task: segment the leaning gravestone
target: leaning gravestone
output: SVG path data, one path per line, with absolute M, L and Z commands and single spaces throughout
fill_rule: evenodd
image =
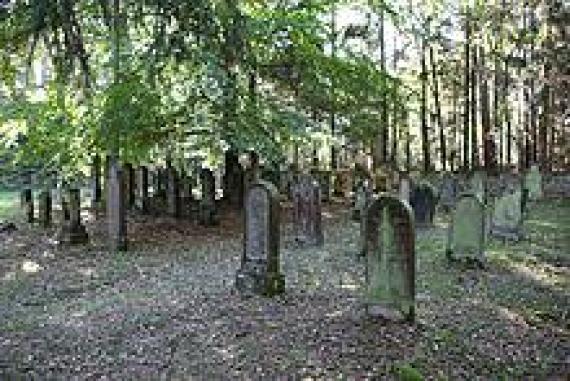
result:
M 365 247 L 366 259 L 366 300 L 367 310 L 369 314 L 397 320 L 405 319 L 413 322 L 415 311 L 415 238 L 413 216 L 409 205 L 396 197 L 389 195 L 381 195 L 378 199 L 374 200 L 367 210 L 366 217 L 366 243 Z
M 322 226 L 321 200 L 320 195 L 320 186 L 309 174 L 299 176 L 298 181 L 294 186 L 292 191 L 293 205 L 293 220 L 295 235 L 295 239 L 299 244 L 321 246 L 324 242 Z
M 215 177 L 210 169 L 204 168 L 201 172 L 201 184 L 202 188 L 201 190 L 200 213 L 199 220 L 201 225 L 206 226 L 213 226 L 217 224 L 216 216 L 215 193 Z
M 528 200 L 533 201 L 539 200 L 542 196 L 542 178 L 541 174 L 537 165 L 532 165 L 528 172 L 525 176 L 524 186 L 528 193 Z
M 70 219 L 63 224 L 59 234 L 59 242 L 62 244 L 68 244 L 72 245 L 79 244 L 84 244 L 88 242 L 88 235 L 84 225 L 82 224 L 81 219 L 80 190 L 76 188 L 71 188 L 69 191 L 69 201 Z
M 449 259 L 458 259 L 462 258 L 474 260 L 480 263 L 484 261 L 485 255 L 484 251 L 485 241 L 485 208 L 479 197 L 473 194 L 465 194 L 460 197 L 457 203 L 454 211 L 451 224 L 449 226 L 446 253 Z
M 280 272 L 279 242 L 280 238 L 280 214 L 279 193 L 273 184 L 260 180 L 249 186 L 245 201 L 245 216 L 244 247 L 241 265 L 236 277 L 236 287 L 242 292 L 272 296 L 283 292 L 285 284 L 284 276 Z
M 424 181 L 420 181 L 419 183 L 413 186 L 411 195 L 410 196 L 410 204 L 413 209 L 415 222 L 417 226 L 431 226 L 434 220 L 436 203 L 437 203 L 435 192 L 432 186 L 428 183 Z
M 490 234 L 495 237 L 517 241 L 523 238 L 523 215 L 521 210 L 522 194 L 522 190 L 518 187 L 507 191 L 495 201 L 491 222 L 490 230 Z

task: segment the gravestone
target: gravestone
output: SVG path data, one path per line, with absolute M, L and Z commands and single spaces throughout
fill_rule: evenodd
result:
M 452 218 L 452 222 L 449 226 L 446 253 L 449 259 L 464 259 L 473 260 L 483 264 L 485 256 L 485 208 L 479 197 L 473 194 L 462 194 L 455 207 Z
M 51 227 L 52 217 L 52 204 L 51 191 L 49 187 L 47 187 L 41 191 L 39 195 L 38 209 L 39 213 L 38 219 L 41 226 L 45 228 Z
M 406 175 L 401 175 L 399 181 L 399 199 L 408 203 L 410 202 L 411 186 L 411 182 L 410 178 Z
M 459 194 L 459 184 L 457 180 L 453 175 L 449 174 L 444 174 L 442 178 L 440 192 L 440 196 L 439 200 L 440 204 L 444 211 L 448 212 L 452 210 L 455 204 L 457 198 Z
M 168 215 L 175 218 L 179 218 L 181 215 L 181 207 L 180 198 L 179 181 L 178 174 L 175 168 L 171 166 L 167 168 L 167 179 L 168 183 L 167 190 L 167 211 Z
M 22 202 L 23 204 L 26 221 L 26 222 L 31 223 L 35 222 L 34 221 L 34 209 L 33 192 L 31 188 L 26 188 L 22 193 Z
M 122 169 L 116 159 L 111 158 L 110 162 L 108 183 L 107 208 L 108 229 L 110 248 L 113 251 L 125 251 L 127 248 L 127 234 L 126 211 L 124 185 L 122 178 Z
M 329 171 L 316 169 L 312 171 L 312 174 L 317 181 L 320 187 L 321 191 L 321 197 L 323 202 L 330 202 L 331 178 L 331 174 Z
M 537 165 L 533 164 L 525 176 L 524 186 L 528 193 L 528 201 L 536 201 L 542 198 L 542 176 Z
M 274 184 L 260 180 L 250 186 L 245 200 L 244 223 L 244 246 L 241 265 L 236 277 L 236 288 L 242 292 L 272 296 L 283 292 L 285 284 L 284 276 L 280 272 L 279 242 L 280 238 L 280 214 L 279 193 Z
M 233 208 L 238 209 L 242 209 L 243 200 L 244 178 L 244 174 L 243 169 L 240 163 L 238 154 L 233 150 L 228 150 L 225 154 L 225 164 L 224 169 L 225 169 L 223 181 L 223 186 L 224 200 L 228 201 Z
M 215 198 L 215 177 L 210 169 L 205 168 L 201 170 L 201 195 L 199 219 L 200 224 L 204 226 L 213 226 L 217 224 Z
M 293 219 L 295 239 L 299 244 L 320 246 L 324 244 L 324 239 L 322 227 L 322 214 L 321 209 L 320 186 L 309 174 L 304 174 L 299 176 L 298 181 L 293 187 L 292 193 L 293 203 Z
M 484 172 L 480 171 L 475 171 L 472 175 L 470 179 L 470 186 L 469 193 L 475 194 L 484 204 L 486 201 L 486 180 Z
M 139 166 L 137 173 L 137 179 L 136 184 L 137 188 L 136 203 L 137 208 L 143 213 L 148 213 L 149 211 L 148 184 L 149 186 L 148 177 L 148 170 L 146 166 Z
M 516 187 L 505 191 L 495 202 L 491 221 L 490 222 L 490 234 L 495 237 L 517 241 L 523 238 L 523 216 L 521 208 L 522 194 L 520 187 Z
M 85 244 L 88 242 L 88 235 L 84 225 L 82 224 L 81 217 L 80 192 L 79 188 L 71 188 L 68 193 L 70 217 L 70 219 L 63 224 L 58 236 L 58 240 L 60 244 L 70 244 L 68 245 Z
M 91 192 L 92 196 L 91 205 L 93 209 L 100 209 L 102 200 L 101 177 L 101 158 L 97 153 L 93 158 L 91 166 Z
M 373 201 L 366 212 L 366 238 L 365 242 L 366 266 L 366 300 L 367 312 L 372 315 L 398 320 L 405 319 L 413 322 L 415 315 L 415 238 L 413 217 L 412 212 L 408 204 L 394 196 L 382 194 L 379 198 Z
M 361 218 L 365 215 L 365 211 L 372 199 L 373 193 L 371 182 L 367 179 L 363 179 L 358 187 L 356 191 L 355 198 L 354 206 L 352 214 L 352 219 L 355 221 L 361 221 Z
M 435 210 L 437 201 L 433 187 L 428 183 L 424 181 L 421 181 L 417 184 L 413 185 L 411 194 L 410 195 L 410 205 L 412 206 L 414 214 L 414 219 L 417 226 L 432 226 L 435 214 Z

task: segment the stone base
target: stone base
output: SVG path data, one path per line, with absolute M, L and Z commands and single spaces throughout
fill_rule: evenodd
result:
M 76 226 L 72 226 L 71 224 L 67 223 L 61 229 L 58 233 L 58 240 L 59 244 L 78 245 L 84 244 L 88 243 L 88 235 L 84 225 L 81 224 Z
M 379 317 L 387 320 L 399 322 L 413 322 L 415 318 L 415 312 L 413 307 L 410 307 L 409 311 L 405 312 L 395 309 L 391 307 L 377 304 L 368 304 L 366 307 L 366 311 L 369 316 L 375 317 Z
M 283 274 L 275 273 L 265 273 L 246 268 L 238 270 L 236 277 L 236 288 L 243 293 L 251 293 L 270 297 L 276 295 L 283 293 L 285 289 L 285 280 Z
M 521 229 L 516 229 L 506 228 L 495 226 L 491 226 L 489 232 L 490 236 L 497 238 L 516 242 L 520 241 L 524 239 L 524 234 Z

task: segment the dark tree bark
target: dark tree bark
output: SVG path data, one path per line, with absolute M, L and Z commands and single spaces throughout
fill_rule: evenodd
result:
M 440 100 L 439 95 L 439 84 L 437 70 L 437 64 L 435 60 L 435 56 L 433 46 L 430 46 L 429 50 L 432 73 L 433 89 L 433 93 L 435 104 L 436 110 L 436 118 L 439 129 L 440 158 L 443 171 L 447 171 L 447 156 L 445 136 L 445 130 L 443 121 L 442 117 Z
M 421 61 L 421 135 L 422 143 L 423 169 L 424 173 L 428 173 L 431 167 L 429 139 L 429 134 L 427 120 L 427 82 L 426 53 L 426 42 L 424 37 L 422 42 Z
M 464 93 L 464 107 L 463 124 L 464 122 L 463 131 L 463 166 L 465 171 L 468 171 L 470 167 L 470 144 L 469 146 L 470 138 L 470 42 L 471 26 L 469 20 L 470 15 L 466 12 L 465 27 L 465 54 Z

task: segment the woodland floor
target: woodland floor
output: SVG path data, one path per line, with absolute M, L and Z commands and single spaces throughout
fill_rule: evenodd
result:
M 350 220 L 347 206 L 337 205 L 325 209 L 326 244 L 322 249 L 297 248 L 290 238 L 290 223 L 285 220 L 282 229 L 282 270 L 286 277 L 286 294 L 273 299 L 240 296 L 233 287 L 242 247 L 239 217 L 227 214 L 218 228 L 205 229 L 187 221 L 129 215 L 130 248 L 126 254 L 112 254 L 104 250 L 105 229 L 101 221 L 88 221 L 91 244 L 82 247 L 59 248 L 51 244 L 55 229 L 44 230 L 19 223 L 17 232 L 0 233 L 0 379 L 18 378 L 142 379 L 259 379 L 418 379 L 419 374 L 428 379 L 566 379 L 570 373 L 570 200 L 549 200 L 533 205 L 526 225 L 529 239 L 518 244 L 490 241 L 486 269 L 477 269 L 448 263 L 444 255 L 446 219 L 439 218 L 434 228 L 417 231 L 417 319 L 415 324 L 392 323 L 366 317 L 360 297 L 364 279 L 364 262 L 356 256 L 359 238 L 358 225 Z M 0 198 L 0 218 L 10 218 L 7 195 Z

